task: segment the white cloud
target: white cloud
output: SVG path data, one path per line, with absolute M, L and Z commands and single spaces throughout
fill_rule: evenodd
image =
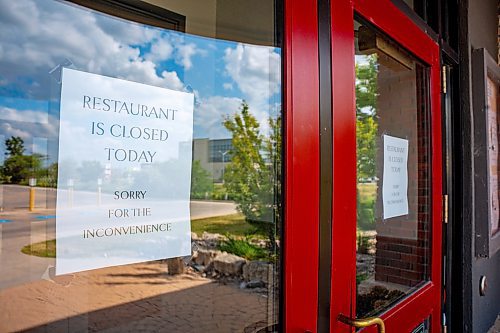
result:
M 195 107 L 194 114 L 194 138 L 209 138 L 214 139 L 231 138 L 230 132 L 223 127 L 223 122 L 227 117 L 231 117 L 241 110 L 243 100 L 235 97 L 216 96 L 212 96 L 208 98 L 197 99 L 198 103 Z M 249 110 L 251 114 L 255 116 L 259 124 L 261 134 L 265 135 L 269 135 L 269 117 L 275 117 L 281 110 L 281 104 L 277 103 L 268 105 L 269 112 L 263 112 L 256 109 L 249 105 Z
M 151 51 L 146 55 L 146 59 L 153 61 L 153 62 L 158 61 L 163 61 L 167 60 L 171 58 L 174 50 L 174 48 L 168 39 L 158 39 L 153 43 L 151 47 Z
M 245 96 L 249 104 L 259 108 L 268 103 L 268 99 L 275 94 L 280 92 L 281 84 L 281 58 L 279 54 L 274 51 L 274 48 L 242 44 L 240 43 L 234 48 L 227 48 L 225 51 L 226 70 L 228 74 L 234 81 Z
M 11 121 L 0 121 L 0 134 L 7 138 L 13 136 L 18 136 L 26 141 L 30 141 L 33 137 L 42 138 L 52 139 L 57 138 L 58 132 L 58 120 L 49 114 L 48 118 L 48 122 L 44 123 L 25 122 Z
M 48 100 L 55 97 L 50 94 L 50 70 L 67 59 L 73 63 L 76 69 L 177 90 L 187 90 L 175 71 L 160 68 L 157 63 L 172 60 L 186 70 L 193 70 L 193 58 L 206 55 L 208 51 L 201 49 L 182 35 L 110 18 L 106 15 L 98 14 L 71 4 L 53 1 L 19 0 L 15 1 L 0 0 L 0 52 L 1 84 L 8 84 L 27 94 L 26 99 Z M 267 117 L 274 111 L 274 97 L 281 90 L 281 57 L 275 48 L 238 44 L 224 51 L 225 72 L 233 82 L 223 83 L 223 88 L 235 92 L 237 87 L 242 93 L 242 97 L 196 96 L 195 125 L 213 138 L 230 136 L 222 125 L 223 117 L 239 110 L 243 98 L 249 103 L 251 112 L 257 116 L 263 130 L 267 125 Z M 14 115 L 10 113 L 4 117 L 13 123 L 1 123 L 2 134 L 11 135 L 22 130 L 41 137 L 57 138 L 57 120 L 49 116 L 43 124 L 16 125 L 14 117 L 31 117 L 35 123 L 42 115 L 29 115 L 29 109 Z M 215 43 L 207 45 L 208 49 L 215 48 Z M 218 71 L 213 80 L 220 80 Z M 215 74 L 220 68 L 213 68 Z
M 207 54 L 206 50 L 200 49 L 193 43 L 186 42 L 186 39 L 184 35 L 175 35 L 173 34 L 169 36 L 170 43 L 174 46 L 174 53 L 173 57 L 177 65 L 183 66 L 186 71 L 191 69 L 193 65 L 192 58 L 197 55 L 203 56 Z
M 196 48 L 195 44 L 189 43 L 191 44 L 180 45 L 177 52 L 176 63 L 183 66 L 186 70 L 188 70 L 192 67 L 192 63 L 191 59 L 195 54 L 199 53 Z
M 3 78 L 11 83 L 17 82 L 22 90 L 31 92 L 30 98 L 47 98 L 48 72 L 67 58 L 74 64 L 77 69 L 173 89 L 182 89 L 183 85 L 174 71 L 164 71 L 158 74 L 156 61 L 171 58 L 174 51 L 171 41 L 161 36 L 161 30 L 128 23 L 82 9 L 77 6 L 58 2 L 39 2 L 32 0 L 11 1 L 1 0 L 0 23 L 1 38 L 0 63 Z M 150 56 L 140 55 L 139 45 L 145 46 L 153 41 Z M 19 82 L 20 73 L 25 77 L 34 78 L 29 82 Z M 186 60 L 191 55 L 187 51 Z M 37 88 L 34 83 L 38 84 L 42 88 Z
M 205 55 L 206 51 L 199 48 L 193 43 L 186 43 L 184 37 L 184 36 L 172 34 L 173 35 L 167 35 L 163 34 L 163 35 L 153 40 L 150 52 L 145 55 L 145 58 L 154 62 L 159 61 L 165 61 L 170 59 L 174 59 L 175 63 L 183 67 L 186 71 L 192 68 L 193 64 L 192 59 L 195 55 Z
M 222 124 L 225 118 L 237 112 L 241 107 L 242 100 L 234 97 L 212 96 L 208 98 L 198 100 L 199 104 L 195 107 L 194 116 L 195 131 L 193 136 L 198 137 L 210 137 L 211 139 L 226 138 L 230 137 L 229 133 Z
M 243 44 L 239 43 L 235 48 L 227 48 L 225 51 L 225 68 L 227 73 L 235 83 L 244 96 L 250 111 L 256 118 L 260 125 L 261 134 L 267 135 L 269 130 L 268 121 L 270 116 L 274 117 L 277 113 L 277 105 L 280 105 L 281 101 L 280 91 L 281 87 L 281 58 L 280 54 L 276 52 L 274 48 L 261 46 Z
M 21 110 L 0 106 L 0 119 L 3 120 L 17 121 L 35 123 L 48 123 L 48 111 Z
M 29 138 L 32 136 L 28 131 L 20 129 L 20 128 L 12 126 L 12 124 L 10 123 L 1 123 L 0 126 L 0 131 L 5 138 L 10 138 L 8 137 L 16 136 L 20 137 L 25 140 Z

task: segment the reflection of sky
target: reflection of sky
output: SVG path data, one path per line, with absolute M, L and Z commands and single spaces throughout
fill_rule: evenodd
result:
M 225 138 L 230 136 L 221 124 L 225 115 L 233 113 L 239 109 L 242 100 L 246 100 L 265 130 L 267 126 L 266 117 L 275 114 L 281 102 L 280 89 L 280 50 L 276 48 L 250 45 L 183 34 L 127 22 L 56 1 L 21 0 L 17 1 L 0 0 L 0 117 L 0 137 L 20 136 L 24 139 L 27 153 L 47 151 L 50 161 L 57 161 L 57 152 L 60 86 L 58 82 L 60 71 L 51 71 L 60 64 L 71 62 L 70 68 L 176 90 L 194 92 L 196 97 L 194 121 L 194 137 Z
M 355 64 L 358 65 L 362 65 L 362 66 L 370 64 L 368 60 L 370 56 L 366 55 L 355 55 Z

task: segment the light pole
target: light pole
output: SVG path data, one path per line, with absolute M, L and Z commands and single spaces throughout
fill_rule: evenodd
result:
M 222 184 L 224 184 L 224 180 L 225 164 L 225 155 L 231 151 L 229 150 L 224 151 L 226 152 L 219 151 L 219 152 L 222 156 Z

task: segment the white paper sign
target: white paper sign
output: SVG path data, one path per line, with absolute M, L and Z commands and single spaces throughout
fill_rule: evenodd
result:
M 383 139 L 384 154 L 383 155 L 384 160 L 383 167 L 383 187 L 382 191 L 383 201 L 383 215 L 384 219 L 400 216 L 408 214 L 408 170 L 407 166 L 408 158 L 408 140 L 390 136 L 384 134 Z
M 181 92 L 64 68 L 62 74 L 56 218 L 56 275 L 98 268 L 187 255 L 191 253 L 190 225 L 191 149 L 193 126 L 193 94 Z

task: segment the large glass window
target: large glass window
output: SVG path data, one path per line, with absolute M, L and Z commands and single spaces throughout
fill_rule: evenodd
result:
M 88 331 L 253 332 L 277 327 L 279 315 L 281 200 L 282 84 L 281 9 L 280 1 L 170 0 L 126 1 L 127 5 L 106 1 L 0 0 L 0 268 L 0 331 L 57 331 L 84 332 Z

